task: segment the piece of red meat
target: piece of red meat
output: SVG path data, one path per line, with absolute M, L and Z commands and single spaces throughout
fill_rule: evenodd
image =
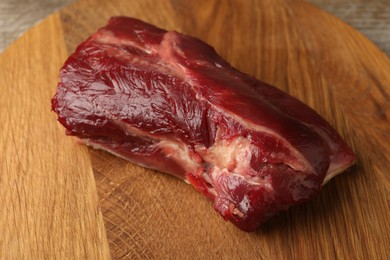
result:
M 301 102 L 276 88 L 260 81 L 233 68 L 215 52 L 213 48 L 198 39 L 175 32 L 168 32 L 136 19 L 124 17 L 112 17 L 108 24 L 78 46 L 62 67 L 57 91 L 52 100 L 52 108 L 58 115 L 58 120 L 67 130 L 68 135 L 77 136 L 86 144 L 96 148 L 103 149 L 137 164 L 171 174 L 187 181 L 213 201 L 215 209 L 226 219 L 244 231 L 252 231 L 279 211 L 312 198 L 330 178 L 345 170 L 355 162 L 355 156 L 334 129 L 313 110 Z

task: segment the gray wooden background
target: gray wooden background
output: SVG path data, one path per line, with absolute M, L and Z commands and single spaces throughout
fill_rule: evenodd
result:
M 329 12 L 345 21 L 364 34 L 374 42 L 390 57 L 390 0 L 305 0 Z M 35 24 L 40 20 L 44 18 L 54 11 L 75 0 L 0 0 L 0 52 L 10 44 L 24 32 Z

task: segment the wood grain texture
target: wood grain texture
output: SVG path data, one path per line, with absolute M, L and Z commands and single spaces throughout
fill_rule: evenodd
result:
M 54 92 L 58 76 L 58 70 L 66 56 L 61 26 L 58 15 L 53 15 L 21 38 L 0 57 L 0 148 L 0 235 L 0 259 L 106 259 L 110 258 L 101 212 L 99 208 L 94 179 L 89 156 L 85 148 L 77 144 L 70 138 L 64 138 L 63 129 L 56 123 L 55 116 L 50 110 L 50 99 Z
M 69 3 L 74 2 L 74 0 L 1 0 L 0 3 L 0 52 L 24 33 L 39 21 L 45 18 L 56 10 Z
M 108 258 L 108 245 L 113 259 L 386 259 L 390 258 L 390 222 L 390 157 L 390 62 L 386 55 L 359 33 L 334 17 L 302 1 L 296 0 L 212 0 L 169 1 L 147 0 L 123 1 L 82 0 L 60 11 L 60 21 L 55 14 L 26 35 L 0 56 L 0 86 L 2 93 L 0 97 L 0 142 L 1 148 L 0 195 L 3 199 L 0 209 L 0 230 L 5 236 L 0 242 L 0 258 Z M 290 93 L 314 108 L 334 125 L 358 155 L 358 163 L 348 172 L 332 180 L 312 202 L 296 207 L 278 216 L 253 233 L 244 233 L 222 219 L 213 209 L 210 202 L 190 186 L 173 177 L 139 167 L 104 152 L 90 149 L 75 144 L 72 138 L 66 137 L 50 110 L 50 100 L 61 64 L 80 42 L 106 23 L 111 15 L 126 15 L 136 17 L 170 30 L 175 30 L 198 37 L 213 45 L 220 54 L 239 69 Z M 104 233 L 96 193 L 97 192 L 107 237 Z
M 390 0 L 306 0 L 307 2 L 312 3 L 338 17 L 360 31 L 375 43 L 388 55 L 390 55 Z M 38 21 L 44 18 L 54 11 L 67 4 L 74 2 L 76 0 L 0 0 L 0 52 L 11 43 L 25 31 L 34 25 Z
M 349 24 L 372 40 L 377 46 L 390 56 L 390 0 L 308 0 L 307 2 L 314 4 L 321 8 L 338 17 Z
M 102 26 L 111 15 L 126 15 L 136 17 L 168 29 L 172 29 L 198 37 L 213 45 L 220 54 L 239 69 L 260 79 L 273 84 L 299 98 L 314 108 L 334 125 L 358 154 L 359 161 L 353 169 L 329 183 L 315 200 L 307 204 L 292 208 L 289 212 L 281 214 L 256 232 L 251 234 L 243 233 L 230 224 L 223 221 L 212 209 L 211 203 L 189 186 L 174 178 L 138 167 L 101 151 L 90 150 L 98 191 L 112 256 L 116 258 L 197 258 L 232 259 L 236 258 L 277 259 L 383 259 L 390 257 L 389 247 L 385 241 L 390 241 L 389 208 L 389 158 L 390 150 L 389 97 L 390 63 L 386 56 L 364 37 L 341 21 L 301 1 L 266 0 L 262 1 L 151 1 L 87 1 L 78 2 L 60 12 L 64 27 L 66 44 L 70 53 L 80 41 Z

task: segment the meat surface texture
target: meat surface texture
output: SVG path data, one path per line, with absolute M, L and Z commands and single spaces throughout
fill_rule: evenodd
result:
M 59 122 L 67 129 L 66 134 L 79 137 L 87 145 L 104 150 L 140 165 L 174 175 L 188 182 L 212 201 L 216 211 L 244 231 L 252 231 L 277 213 L 293 205 L 304 202 L 316 195 L 326 182 L 355 163 L 355 155 L 331 126 L 313 110 L 295 98 L 232 67 L 216 53 L 213 48 L 200 40 L 174 31 L 168 32 L 136 19 L 124 17 L 112 17 L 108 24 L 78 46 L 62 67 L 57 91 L 52 100 L 52 108 L 57 113 Z

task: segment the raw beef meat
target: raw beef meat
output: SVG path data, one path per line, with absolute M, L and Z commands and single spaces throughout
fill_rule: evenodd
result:
M 355 156 L 332 127 L 313 110 L 298 100 L 275 88 L 233 68 L 215 52 L 213 48 L 200 40 L 173 31 L 169 32 L 133 18 L 113 17 L 108 24 L 82 43 L 68 59 L 61 70 L 57 91 L 52 100 L 52 108 L 58 115 L 59 122 L 65 126 L 68 135 L 77 136 L 86 144 L 112 153 L 137 164 L 171 174 L 185 180 L 207 196 L 214 204 L 215 210 L 242 230 L 251 231 L 280 211 L 312 198 L 329 179 L 345 170 L 355 162 Z

